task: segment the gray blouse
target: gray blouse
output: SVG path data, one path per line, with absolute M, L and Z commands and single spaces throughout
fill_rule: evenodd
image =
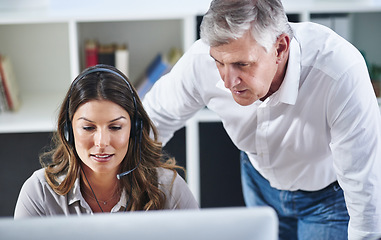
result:
M 93 212 L 88 204 L 83 197 L 80 190 L 80 180 L 77 178 L 74 185 L 67 195 L 57 195 L 48 184 L 44 175 L 44 169 L 40 169 L 35 171 L 30 178 L 26 180 L 22 187 L 15 207 L 14 218 L 24 218 L 34 216 L 41 216 L 64 215 L 74 214 L 78 215 L 85 214 L 93 214 Z M 185 181 L 177 173 L 172 186 L 173 171 L 162 168 L 157 168 L 158 174 L 159 187 L 164 193 L 167 198 L 163 209 L 197 209 L 198 205 L 193 195 L 189 189 Z M 118 212 L 124 210 L 126 206 L 127 196 L 126 192 L 124 190 L 118 203 L 112 208 L 111 212 Z

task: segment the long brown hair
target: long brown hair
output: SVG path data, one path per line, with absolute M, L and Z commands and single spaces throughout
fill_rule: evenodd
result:
M 145 111 L 136 91 L 129 82 L 128 78 L 116 68 L 102 64 L 102 68 L 109 69 L 116 73 L 100 71 L 91 72 L 98 67 L 97 66 L 86 69 L 74 80 L 61 105 L 58 120 L 57 131 L 54 135 L 53 140 L 54 146 L 53 150 L 45 153 L 40 156 L 40 161 L 45 170 L 45 176 L 49 184 L 56 193 L 62 195 L 66 194 L 71 190 L 80 174 L 81 162 L 73 146 L 69 143 L 65 137 L 67 122 L 71 120 L 78 107 L 91 100 L 108 100 L 117 104 L 127 111 L 131 119 L 139 119 L 142 123 L 141 133 L 131 132 L 128 151 L 120 167 L 120 172 L 124 172 L 132 169 L 138 166 L 128 177 L 121 178 L 121 188 L 125 190 L 130 195 L 129 203 L 126 210 L 154 210 L 163 208 L 166 198 L 164 194 L 159 188 L 157 173 L 157 168 L 161 167 L 169 169 L 176 173 L 176 169 L 184 169 L 176 164 L 175 160 L 165 156 L 162 150 L 162 145 L 157 139 L 157 131 L 155 127 Z M 132 126 L 131 131 L 137 131 Z

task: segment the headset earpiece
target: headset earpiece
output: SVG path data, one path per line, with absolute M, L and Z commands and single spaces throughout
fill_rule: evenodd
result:
M 131 138 L 135 140 L 135 142 L 140 142 L 142 127 L 143 129 L 143 122 L 141 118 L 136 115 L 133 120 L 133 123 L 131 125 L 131 130 L 130 135 L 131 133 Z
M 137 117 L 135 121 L 135 132 L 137 136 L 138 138 L 139 136 L 139 141 L 141 140 L 141 136 L 143 128 L 143 122 L 141 118 Z
M 72 128 L 71 121 L 67 121 L 65 122 L 64 131 L 64 135 L 65 139 L 71 147 L 72 146 L 74 145 L 74 139 L 73 132 Z

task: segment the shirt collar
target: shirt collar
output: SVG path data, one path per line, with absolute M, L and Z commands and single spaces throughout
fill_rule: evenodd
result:
M 294 105 L 296 101 L 298 94 L 300 78 L 301 66 L 301 53 L 300 46 L 295 36 L 291 41 L 290 45 L 290 49 L 287 67 L 285 76 L 283 82 L 280 87 L 276 96 L 279 102 L 282 102 L 287 104 Z
M 125 189 L 123 189 L 119 202 L 112 208 L 111 212 L 115 212 L 124 211 L 126 207 L 127 201 L 127 195 Z
M 68 193 L 68 204 L 69 206 L 79 201 L 82 207 L 83 207 L 91 211 L 90 207 L 89 206 L 83 197 L 81 192 L 80 189 L 80 179 L 78 176 L 72 188 Z M 127 195 L 125 190 L 123 189 L 120 200 L 118 202 L 112 209 L 111 212 L 117 212 L 125 209 L 126 207 L 127 199 Z
M 81 193 L 80 188 L 80 179 L 78 176 L 74 184 L 72 189 L 68 192 L 68 204 L 71 205 L 76 202 L 81 200 L 82 199 L 84 200 Z

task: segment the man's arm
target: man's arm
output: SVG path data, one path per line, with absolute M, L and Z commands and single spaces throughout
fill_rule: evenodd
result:
M 327 116 L 328 122 L 331 127 L 331 134 L 332 140 L 330 144 L 334 159 L 334 167 L 338 176 L 338 180 L 344 192 L 345 199 L 350 217 L 348 232 L 348 239 L 375 239 L 376 236 L 381 236 L 381 141 L 381 120 L 379 108 L 369 79 L 365 63 L 360 63 L 351 67 L 351 69 L 343 75 L 341 80 L 333 87 L 328 100 L 328 107 Z
M 200 42 L 196 42 L 175 65 L 170 72 L 157 81 L 149 92 L 144 96 L 143 104 L 149 116 L 159 131 L 159 141 L 163 142 L 163 146 L 170 140 L 174 133 L 176 131 L 185 125 L 186 120 L 190 118 L 199 110 L 206 105 L 203 102 L 196 86 L 196 82 L 201 70 L 197 68 L 195 61 L 196 61 L 194 52 L 200 44 Z

